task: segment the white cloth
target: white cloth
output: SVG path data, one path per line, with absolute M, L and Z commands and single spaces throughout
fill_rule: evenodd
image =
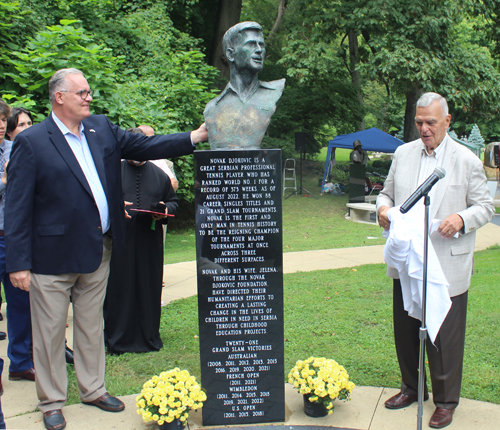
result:
M 389 209 L 387 214 L 391 224 L 389 231 L 384 230 L 384 236 L 387 240 L 384 250 L 384 258 L 388 265 L 398 270 L 402 291 L 404 307 L 411 317 L 421 320 L 422 316 L 423 261 L 424 229 L 423 218 L 419 216 L 417 211 L 410 211 L 406 214 L 401 214 L 399 206 Z M 431 241 L 429 239 L 428 246 L 427 284 L 426 317 L 426 325 L 430 340 L 434 343 L 440 328 L 451 306 L 451 302 L 448 291 L 449 285 L 444 274 Z M 431 234 L 436 231 L 440 224 L 441 220 L 433 220 L 430 230 Z
M 150 162 L 154 164 L 161 169 L 168 175 L 170 179 L 176 178 L 174 173 L 170 167 L 169 167 L 167 162 L 163 159 L 159 159 L 157 160 L 150 160 Z

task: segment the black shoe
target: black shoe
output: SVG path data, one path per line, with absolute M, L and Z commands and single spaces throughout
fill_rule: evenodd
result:
M 69 364 L 74 364 L 74 357 L 73 352 L 66 344 L 65 349 L 65 355 L 66 363 Z
M 47 430 L 63 430 L 66 426 L 66 422 L 62 413 L 62 409 L 54 409 L 56 410 L 51 410 L 43 413 L 43 421 L 45 426 Z
M 5 340 L 7 336 L 5 332 L 0 331 L 0 340 Z
M 123 402 L 117 398 L 110 395 L 107 392 L 95 400 L 88 402 L 82 402 L 83 404 L 95 406 L 105 411 L 114 412 L 118 412 L 124 410 L 125 406 Z

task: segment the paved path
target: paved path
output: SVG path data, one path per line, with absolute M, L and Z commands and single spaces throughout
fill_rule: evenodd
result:
M 382 405 L 385 400 L 399 390 L 379 387 L 356 387 L 352 395 L 352 401 L 338 404 L 333 415 L 322 418 L 308 418 L 303 412 L 302 397 L 286 383 L 286 425 L 312 425 L 329 426 L 361 430 L 402 430 L 417 428 L 417 408 L 416 404 L 400 411 L 389 411 Z M 383 246 L 369 246 L 365 247 L 284 253 L 284 273 L 334 269 L 369 264 L 383 263 Z M 34 383 L 26 381 L 13 382 L 8 380 L 8 359 L 6 355 L 7 342 L 3 340 L 0 344 L 0 355 L 5 361 L 3 384 L 5 392 L 1 399 L 8 429 L 44 429 L 41 412 L 35 412 L 37 401 Z M 68 430 L 105 430 L 109 429 L 132 430 L 152 430 L 157 428 L 143 423 L 141 417 L 135 413 L 135 395 L 121 397 L 126 404 L 126 411 L 116 414 L 104 412 L 94 407 L 78 404 L 64 407 Z M 456 411 L 453 423 L 448 428 L 452 430 L 498 430 L 500 426 L 500 405 L 463 399 Z M 162 297 L 165 302 L 191 296 L 196 294 L 196 262 L 185 262 L 165 266 L 165 286 Z M 500 226 L 490 223 L 477 232 L 476 250 L 480 250 L 500 243 Z M 189 427 L 196 429 L 202 427 L 200 412 L 194 412 L 190 414 Z M 434 409 L 432 402 L 427 401 L 424 407 L 424 429 L 428 428 L 427 423 Z M 72 316 L 71 311 L 69 317 L 68 342 L 72 343 Z M 6 331 L 5 320 L 0 323 L 0 330 Z

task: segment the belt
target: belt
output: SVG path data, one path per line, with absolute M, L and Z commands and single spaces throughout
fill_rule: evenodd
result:
M 0 230 L 0 237 L 4 237 L 4 230 Z

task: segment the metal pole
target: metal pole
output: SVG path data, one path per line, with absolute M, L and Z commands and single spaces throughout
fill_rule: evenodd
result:
M 426 194 L 424 197 L 425 212 L 424 221 L 424 243 L 423 266 L 422 304 L 422 315 L 421 326 L 419 331 L 420 347 L 419 373 L 418 396 L 417 430 L 422 430 L 423 410 L 425 379 L 425 352 L 427 335 L 426 318 L 427 277 L 428 245 L 429 231 L 429 215 L 430 197 Z

